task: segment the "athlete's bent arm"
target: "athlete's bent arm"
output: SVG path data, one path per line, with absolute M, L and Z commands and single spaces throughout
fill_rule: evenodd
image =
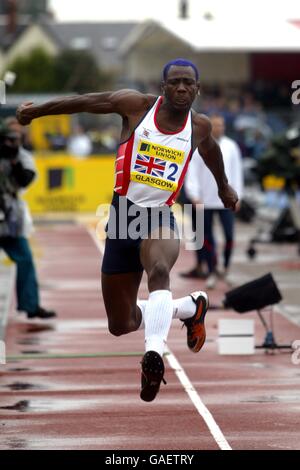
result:
M 205 136 L 198 146 L 198 150 L 206 165 L 212 173 L 218 186 L 219 196 L 223 203 L 225 208 L 235 210 L 238 199 L 237 193 L 235 191 L 229 184 L 225 171 L 222 153 L 220 147 L 211 134 L 211 125 L 209 120 L 207 119 L 202 120 L 202 128 L 204 128 L 204 134 Z
M 26 103 L 20 106 L 17 111 L 17 119 L 21 125 L 26 125 L 30 124 L 32 120 L 40 117 L 49 115 L 72 114 L 84 112 L 99 114 L 117 113 L 124 117 L 133 115 L 147 109 L 151 98 L 150 95 L 145 95 L 134 90 L 122 90 L 114 92 L 94 93 L 68 97 L 60 97 L 40 105 L 35 105 L 32 103 Z

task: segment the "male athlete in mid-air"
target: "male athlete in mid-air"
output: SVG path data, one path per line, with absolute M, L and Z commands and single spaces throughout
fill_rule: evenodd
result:
M 198 71 L 194 64 L 184 59 L 177 59 L 168 63 L 163 70 L 162 95 L 158 97 L 130 90 L 89 94 L 55 99 L 42 105 L 24 104 L 16 111 L 20 124 L 29 125 L 33 119 L 47 115 L 70 114 L 85 112 L 99 114 L 118 113 L 122 118 L 121 140 L 116 161 L 114 194 L 111 207 L 118 213 L 125 200 L 128 212 L 133 206 L 143 208 L 151 225 L 152 208 L 164 208 L 169 212 L 168 227 L 163 217 L 158 218 L 159 222 L 143 237 L 110 237 L 110 223 L 114 217 L 112 208 L 109 224 L 102 270 L 102 285 L 103 297 L 108 318 L 109 330 L 113 335 L 119 336 L 141 329 L 145 329 L 146 352 L 142 359 L 141 390 L 141 400 L 152 401 L 158 392 L 164 376 L 163 354 L 172 318 L 181 319 L 187 328 L 187 344 L 191 351 L 198 352 L 205 342 L 204 318 L 208 308 L 208 296 L 203 292 L 197 292 L 180 299 L 172 299 L 170 288 L 170 272 L 179 255 L 179 241 L 175 234 L 177 230 L 175 219 L 170 208 L 175 201 L 181 187 L 193 152 L 197 149 L 216 180 L 220 197 L 225 207 L 234 210 L 238 200 L 236 193 L 228 183 L 224 170 L 222 154 L 218 145 L 211 135 L 211 125 L 208 117 L 196 113 L 191 108 L 200 88 Z M 138 300 L 138 291 L 144 269 L 148 279 L 149 298 L 146 302 Z M 129 214 L 127 224 L 134 219 Z M 165 231 L 169 231 L 170 236 L 166 239 Z

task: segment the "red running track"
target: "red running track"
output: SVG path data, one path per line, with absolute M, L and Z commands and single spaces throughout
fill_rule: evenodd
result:
M 22 358 L 12 360 L 1 370 L 0 385 L 0 426 L 1 432 L 0 449 L 95 449 L 118 450 L 124 449 L 217 450 L 227 445 L 233 449 L 299 449 L 300 373 L 299 366 L 292 365 L 290 353 L 267 355 L 261 350 L 253 356 L 220 356 L 217 352 L 217 323 L 219 318 L 224 318 L 226 312 L 210 310 L 207 319 L 208 340 L 203 350 L 197 355 L 190 353 L 186 346 L 185 332 L 178 321 L 173 324 L 168 344 L 177 359 L 193 385 L 195 400 L 201 399 L 213 416 L 209 420 L 213 435 L 166 359 L 166 375 L 167 385 L 162 387 L 157 399 L 148 405 L 139 399 L 140 383 L 140 359 L 143 352 L 143 333 L 136 333 L 116 339 L 107 333 L 105 313 L 100 290 L 100 270 L 101 258 L 94 242 L 85 227 L 71 224 L 41 227 L 36 234 L 34 248 L 39 257 L 38 266 L 41 283 L 43 304 L 59 311 L 58 319 L 49 323 L 21 322 L 11 316 L 7 331 L 7 346 L 9 357 L 21 354 Z M 203 287 L 198 281 L 181 280 L 178 272 L 191 266 L 193 253 L 183 252 L 172 274 L 173 297 L 178 297 Z M 290 342 L 300 337 L 299 328 L 278 315 L 276 321 L 278 342 Z M 256 320 L 256 341 L 262 342 L 264 334 L 254 312 L 246 316 Z M 224 288 L 213 293 L 211 303 L 217 303 L 222 297 Z M 36 358 L 37 354 L 71 356 L 62 358 Z M 147 289 L 143 282 L 140 298 L 147 298 Z M 80 357 L 88 354 L 104 353 L 103 357 Z M 227 318 L 236 318 L 236 313 L 226 313 Z M 117 353 L 125 353 L 129 356 L 112 356 Z M 221 445 L 216 442 L 221 435 Z

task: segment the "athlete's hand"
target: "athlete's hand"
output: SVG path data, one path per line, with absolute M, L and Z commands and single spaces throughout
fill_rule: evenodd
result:
M 238 197 L 236 191 L 228 184 L 220 189 L 219 190 L 218 194 L 223 203 L 225 208 L 228 209 L 234 210 L 235 212 L 238 201 Z
M 29 125 L 34 117 L 33 112 L 33 103 L 31 102 L 26 102 L 19 106 L 16 112 L 16 116 L 19 123 L 24 126 Z

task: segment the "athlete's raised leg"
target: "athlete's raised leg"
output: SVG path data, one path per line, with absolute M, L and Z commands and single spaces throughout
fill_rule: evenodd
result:
M 102 293 L 108 319 L 108 325 L 110 333 L 116 336 L 120 336 L 137 330 L 139 328 L 142 318 L 141 313 L 137 305 L 137 296 L 142 276 L 142 272 L 131 272 L 133 273 L 117 274 L 106 274 L 102 273 Z

